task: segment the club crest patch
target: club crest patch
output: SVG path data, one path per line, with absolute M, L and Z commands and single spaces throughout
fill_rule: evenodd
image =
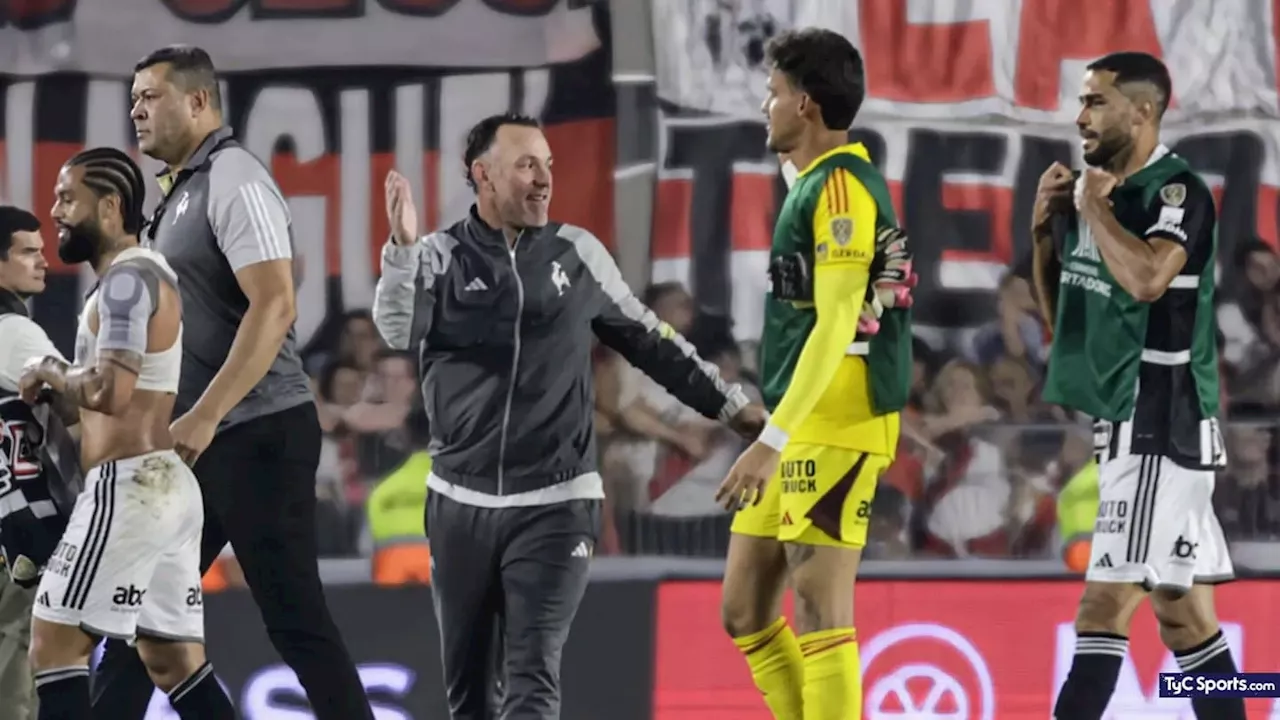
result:
M 843 217 L 832 218 L 830 225 L 831 234 L 837 246 L 846 246 L 851 242 L 853 233 L 853 222 L 851 218 Z
M 1186 197 L 1187 191 L 1185 184 L 1179 183 L 1174 183 L 1164 186 L 1160 191 L 1160 196 L 1163 202 L 1167 205 L 1175 207 L 1180 207 L 1184 202 Z

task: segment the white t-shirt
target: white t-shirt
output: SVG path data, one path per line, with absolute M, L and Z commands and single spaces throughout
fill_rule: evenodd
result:
M 41 327 L 28 317 L 18 314 L 0 315 L 0 338 L 4 338 L 0 345 L 0 389 L 16 393 L 24 366 L 30 358 L 50 356 L 65 360 Z

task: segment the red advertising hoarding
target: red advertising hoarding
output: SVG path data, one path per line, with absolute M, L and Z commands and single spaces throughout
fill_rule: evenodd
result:
M 864 679 L 865 720 L 1043 720 L 1050 716 L 1056 692 L 1069 668 L 1074 647 L 1073 617 L 1081 586 L 1079 582 L 1002 580 L 998 581 L 863 581 L 857 590 L 857 620 Z M 720 627 L 718 582 L 663 583 L 658 591 L 654 717 L 658 720 L 770 720 L 743 660 Z M 1189 700 L 1158 699 L 1156 685 L 1158 673 L 1178 671 L 1172 655 L 1161 646 L 1153 616 L 1145 606 L 1137 615 L 1131 633 L 1131 646 L 1106 720 L 1194 720 Z M 1251 580 L 1220 587 L 1216 601 L 1222 625 L 1237 659 L 1242 658 L 1244 669 L 1254 672 L 1280 672 L 1280 626 L 1275 609 L 1280 603 L 1280 582 Z M 1259 720 L 1280 719 L 1280 700 L 1249 699 L 1249 718 Z

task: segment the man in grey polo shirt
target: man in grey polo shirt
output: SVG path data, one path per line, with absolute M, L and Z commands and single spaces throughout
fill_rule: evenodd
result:
M 322 438 L 314 401 L 296 346 L 293 324 L 296 315 L 289 210 L 267 168 L 237 143 L 222 122 L 220 95 L 213 63 L 205 51 L 191 46 L 170 46 L 153 52 L 135 66 L 132 115 L 140 150 L 168 166 L 160 181 L 165 194 L 143 239 L 164 255 L 178 276 L 184 311 L 183 364 L 172 431 L 177 452 L 196 470 L 206 504 L 201 570 L 206 570 L 228 542 L 232 544 L 275 648 L 297 675 L 319 720 L 373 718 L 362 684 L 326 605 L 317 567 L 315 475 Z M 136 653 L 121 644 L 110 642 L 96 673 L 93 690 L 95 713 L 104 718 L 142 720 L 152 686 Z

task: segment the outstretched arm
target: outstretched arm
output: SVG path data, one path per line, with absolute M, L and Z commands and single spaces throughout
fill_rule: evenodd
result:
M 691 344 L 669 325 L 661 321 L 630 291 L 613 259 L 597 238 L 583 229 L 565 226 L 560 235 L 571 240 L 601 295 L 601 310 L 591 324 L 599 340 L 617 352 L 630 363 L 660 384 L 684 404 L 709 418 L 730 421 L 750 403 L 740 385 L 724 382 L 716 366 L 699 357 Z

